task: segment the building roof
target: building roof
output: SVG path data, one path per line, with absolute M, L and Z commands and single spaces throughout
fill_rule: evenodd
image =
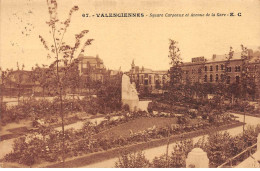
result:
M 131 69 L 130 72 L 138 73 L 147 74 L 167 74 L 168 72 L 168 70 L 154 70 L 147 68 L 145 68 L 142 66 L 143 67 L 135 66 L 134 60 L 133 60 L 131 65 L 133 65 L 131 66 L 135 68 L 133 69 Z
M 85 56 L 82 54 L 81 53 L 78 57 L 78 59 L 84 63 L 90 62 L 89 63 L 91 64 L 100 62 L 98 63 L 103 64 L 103 60 L 99 58 L 98 54 L 96 57 L 92 56 Z
M 8 81 L 14 83 L 19 84 L 19 80 L 21 77 L 21 79 L 20 82 L 21 80 L 20 84 L 25 85 L 33 85 L 33 82 L 30 76 L 30 75 L 33 71 L 20 70 L 17 70 L 10 72 L 8 75 L 9 78 Z
M 223 61 L 227 60 L 227 59 L 229 56 L 229 54 L 218 55 L 214 54 L 213 54 L 212 58 L 206 61 L 209 62 Z M 241 52 L 235 52 L 232 57 L 231 60 L 234 60 L 241 59 Z
M 219 62 L 226 61 L 228 57 L 228 54 L 216 55 L 218 54 L 213 54 L 211 59 L 205 59 L 204 61 L 202 60 L 194 62 L 195 61 L 189 62 L 187 62 L 183 63 L 184 66 L 200 64 L 206 62 L 204 63 Z M 253 52 L 253 50 L 249 49 L 248 48 L 249 62 L 259 62 L 260 58 L 260 52 L 258 51 Z M 233 60 L 241 60 L 241 52 L 235 52 L 230 60 L 232 61 Z M 192 58 L 192 60 L 198 58 L 203 58 L 201 57 L 194 57 L 196 58 Z

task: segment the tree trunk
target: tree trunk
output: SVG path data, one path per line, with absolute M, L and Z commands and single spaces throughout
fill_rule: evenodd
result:
M 64 168 L 65 156 L 65 134 L 64 125 L 64 121 L 63 106 L 62 91 L 62 87 L 60 87 L 60 92 L 59 90 L 60 94 L 59 93 L 60 97 L 60 114 L 62 121 L 61 125 L 62 127 L 62 158 L 63 166 Z
M 169 151 L 169 140 L 170 142 L 169 131 L 168 134 L 167 144 L 166 151 L 166 163 L 167 167 L 166 165 L 167 169 L 169 166 L 168 151 Z
M 20 86 L 18 89 L 18 98 L 17 96 L 18 100 L 18 106 L 20 102 Z

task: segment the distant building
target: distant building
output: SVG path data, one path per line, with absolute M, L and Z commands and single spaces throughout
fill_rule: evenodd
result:
M 137 90 L 139 91 L 139 93 L 162 93 L 162 91 L 158 91 L 164 89 L 169 80 L 168 73 L 168 71 L 157 71 L 149 69 L 143 67 L 135 66 L 134 60 L 133 59 L 131 66 L 131 68 L 129 72 L 127 72 L 127 76 L 128 74 L 132 82 L 135 82 Z
M 19 70 L 15 70 L 17 71 L 10 71 L 7 76 L 7 77 L 4 81 L 4 92 L 2 92 L 6 95 L 17 95 L 18 92 L 23 92 L 21 93 L 26 94 L 31 93 L 34 86 L 34 84 L 31 78 L 31 71 Z
M 202 83 L 214 83 L 223 82 L 225 81 L 226 84 L 237 83 L 239 84 L 241 81 L 242 67 L 243 59 L 241 59 L 241 53 L 237 52 L 239 53 L 234 53 L 233 57 L 232 58 L 228 63 L 227 59 L 227 55 L 214 55 L 213 54 L 212 59 L 208 60 L 204 59 L 204 57 L 200 57 L 192 58 L 192 62 L 189 62 L 183 63 L 182 69 L 183 71 L 183 76 L 182 80 L 184 83 L 188 83 L 188 82 L 192 84 L 197 82 Z M 259 61 L 260 57 L 259 52 L 255 52 L 254 54 L 252 50 L 249 50 L 248 56 L 249 56 L 248 66 L 249 70 L 249 76 L 256 79 L 255 82 L 260 82 L 258 81 L 256 75 L 258 71 L 259 73 Z M 228 77 L 224 80 L 224 74 Z
M 104 80 L 104 78 L 107 74 L 107 72 L 102 59 L 100 59 L 98 55 L 96 57 L 90 56 L 85 56 L 82 54 L 80 54 L 78 58 L 79 66 L 79 72 L 80 76 L 84 76 L 82 77 L 86 79 L 86 81 L 89 79 L 93 81 L 98 81 L 103 82 Z
M 186 84 L 203 83 L 210 83 L 214 84 L 219 83 L 231 84 L 234 83 L 241 84 L 242 70 L 243 59 L 241 59 L 241 52 L 237 52 L 233 54 L 233 57 L 229 61 L 227 60 L 228 54 L 220 55 L 213 54 L 212 59 L 207 59 L 202 56 L 192 58 L 191 62 L 187 62 L 183 63 L 181 67 L 183 72 L 182 77 L 182 83 Z M 129 72 L 127 72 L 132 82 L 135 82 L 137 88 L 139 92 L 145 92 L 152 93 L 162 89 L 169 83 L 169 76 L 167 70 L 161 71 L 156 71 L 142 67 L 136 66 L 135 65 L 134 61 L 133 61 Z M 248 67 L 248 75 L 249 79 L 255 83 L 255 87 L 259 89 L 260 85 L 259 75 L 260 69 L 260 51 L 253 52 L 253 50 L 248 50 L 248 59 L 247 63 Z M 226 74 L 226 79 L 224 78 Z

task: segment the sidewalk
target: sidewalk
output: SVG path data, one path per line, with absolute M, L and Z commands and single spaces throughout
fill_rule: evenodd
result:
M 236 168 L 260 168 L 260 164 L 258 163 L 257 159 L 260 159 L 260 156 L 256 156 L 259 154 L 256 153 L 252 155 L 254 158 L 250 157 L 252 156 L 249 157 L 242 162 L 240 164 L 235 167 Z

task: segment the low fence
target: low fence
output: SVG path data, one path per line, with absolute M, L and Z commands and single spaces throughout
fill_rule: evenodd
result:
M 246 156 L 246 158 L 252 156 L 252 151 L 256 151 L 255 150 L 257 146 L 257 143 L 247 148 L 243 151 L 235 156 L 229 159 L 227 159 L 229 160 L 217 167 L 220 168 L 225 168 L 229 166 L 229 167 L 233 167 L 234 164 L 237 165 L 237 162 L 241 160 L 240 159 L 239 157 L 244 156 Z

